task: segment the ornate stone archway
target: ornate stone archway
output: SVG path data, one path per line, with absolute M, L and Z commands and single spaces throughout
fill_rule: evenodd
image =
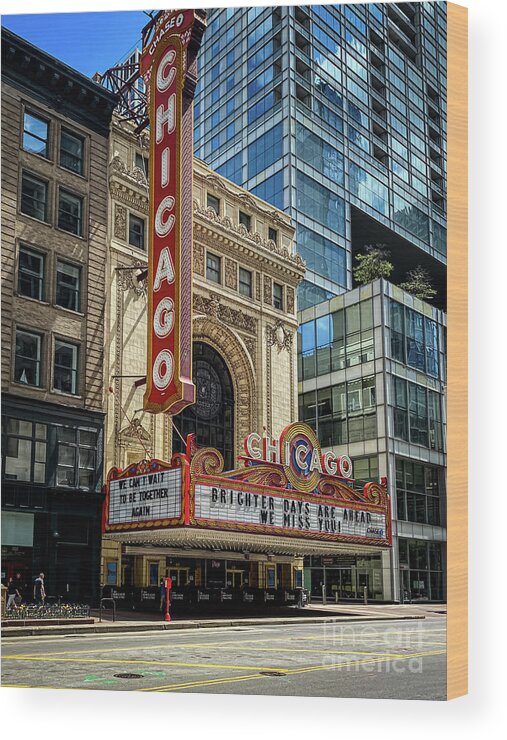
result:
M 207 343 L 220 353 L 227 365 L 233 382 L 235 401 L 235 456 L 240 454 L 243 438 L 251 431 L 257 429 L 257 398 L 255 376 L 255 371 L 250 356 L 242 339 L 236 332 L 216 319 L 206 316 L 196 315 L 193 322 L 193 341 Z

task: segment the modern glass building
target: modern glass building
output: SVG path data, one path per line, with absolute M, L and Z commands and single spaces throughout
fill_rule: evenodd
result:
M 316 598 L 321 596 L 323 584 L 328 598 L 361 598 L 363 586 L 368 586 L 369 598 L 388 600 L 445 600 L 445 545 L 446 457 L 445 378 L 446 316 L 444 312 L 417 299 L 386 281 L 379 280 L 300 312 L 298 336 L 299 419 L 314 427 L 323 448 L 352 457 L 355 480 L 373 480 L 387 477 L 393 517 L 393 551 L 352 564 L 349 558 L 313 558 L 306 563 L 305 584 Z
M 434 302 L 439 308 L 445 307 L 446 223 L 446 3 L 404 3 L 383 4 L 233 8 L 211 9 L 201 53 L 195 112 L 195 153 L 218 172 L 290 214 L 296 226 L 297 249 L 307 263 L 306 279 L 299 289 L 300 310 L 352 288 L 354 255 L 370 243 L 387 243 L 396 269 L 391 277 L 395 283 L 404 279 L 406 272 L 420 263 L 429 271 L 438 292 Z

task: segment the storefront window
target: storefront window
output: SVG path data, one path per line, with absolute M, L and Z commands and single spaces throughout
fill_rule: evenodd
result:
M 402 600 L 427 600 L 440 601 L 444 599 L 443 588 L 443 556 L 442 552 L 443 544 L 439 542 L 431 542 L 420 540 L 399 538 L 400 581 L 402 592 Z
M 18 419 L 4 417 L 3 424 L 5 439 L 3 447 L 4 451 L 4 475 L 7 480 L 26 481 L 37 483 L 44 483 L 46 471 L 46 447 L 47 429 L 46 425 Z
M 427 466 L 398 458 L 396 462 L 397 517 L 398 519 L 425 524 L 440 525 L 440 482 L 439 469 L 432 466 Z
M 106 565 L 106 581 L 107 585 L 117 585 L 117 565 L 116 561 L 108 561 Z

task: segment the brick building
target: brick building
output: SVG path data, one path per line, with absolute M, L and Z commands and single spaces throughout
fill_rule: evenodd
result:
M 108 136 L 116 96 L 9 31 L 2 28 L 2 494 L 2 579 L 20 570 L 27 583 L 27 599 L 31 594 L 30 582 L 41 569 L 46 575 L 46 591 L 51 596 L 93 602 L 98 596 L 104 412 L 104 329 L 106 260 Z

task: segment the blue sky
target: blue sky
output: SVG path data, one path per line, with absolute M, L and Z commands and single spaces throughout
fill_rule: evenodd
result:
M 140 45 L 141 29 L 150 20 L 143 11 L 100 12 L 93 12 L 10 15 L 2 15 L 1 20 L 2 25 L 90 78 L 96 71 L 103 72 L 125 57 L 134 47 Z

